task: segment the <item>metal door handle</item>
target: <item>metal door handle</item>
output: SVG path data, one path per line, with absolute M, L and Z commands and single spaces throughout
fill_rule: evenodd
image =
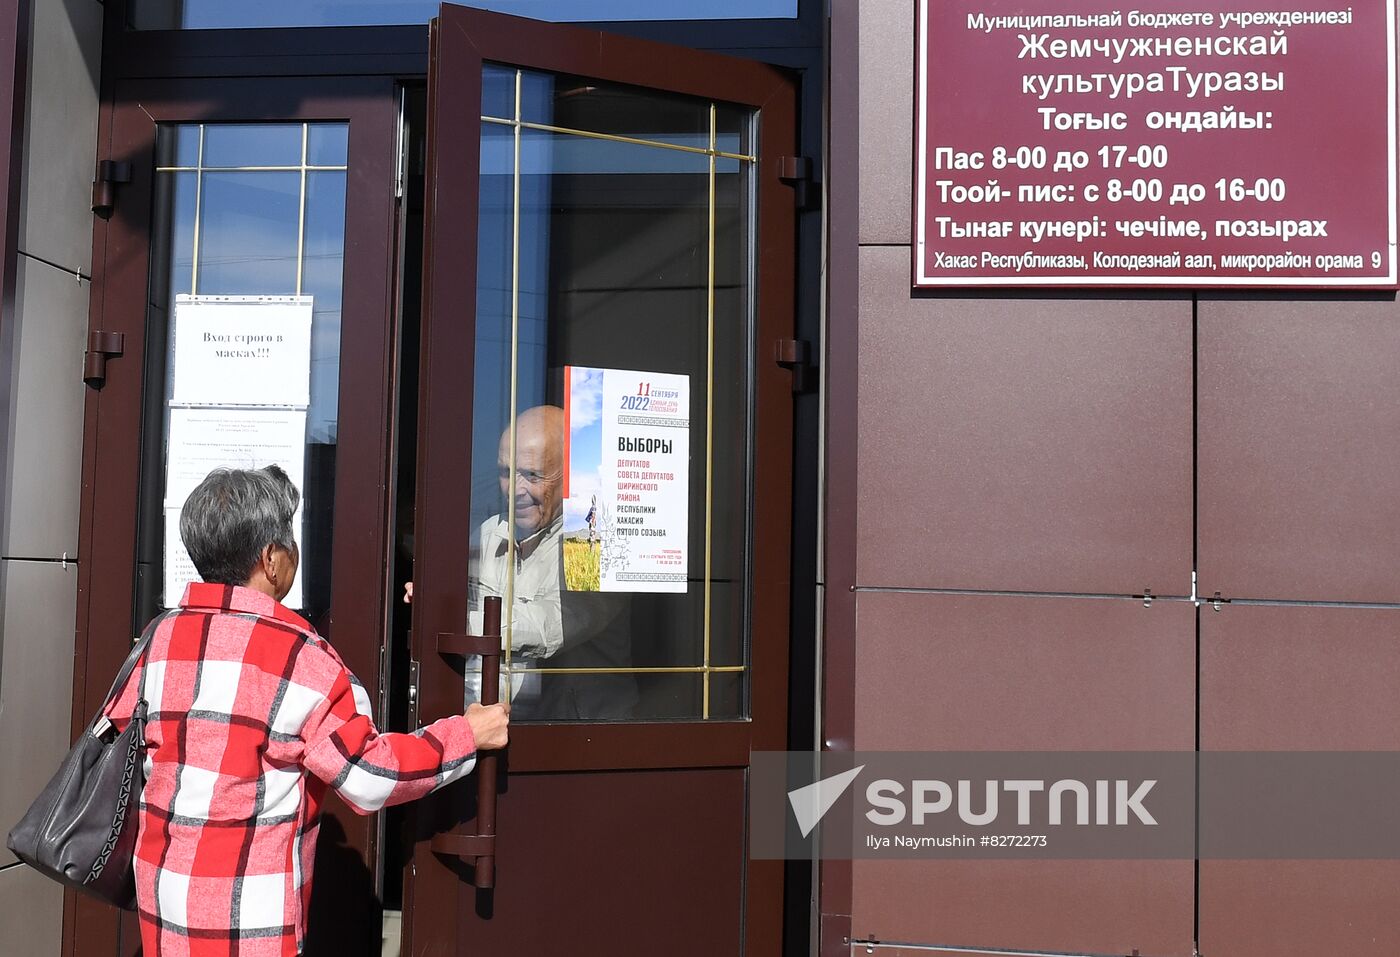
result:
M 497 783 L 499 751 L 478 754 L 476 765 L 478 791 L 477 814 L 477 832 L 473 834 L 451 833 L 436 835 L 429 846 L 436 853 L 457 857 L 474 862 L 474 886 L 486 889 L 494 887 L 494 873 Z M 480 656 L 482 663 L 482 679 L 479 699 L 481 704 L 489 706 L 499 703 L 499 691 L 501 647 L 501 598 L 492 595 L 484 600 L 482 636 L 438 634 L 437 651 L 442 655 Z

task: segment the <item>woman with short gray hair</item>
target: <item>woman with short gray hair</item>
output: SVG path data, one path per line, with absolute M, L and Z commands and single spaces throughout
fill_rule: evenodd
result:
M 205 582 L 241 586 L 260 574 L 286 586 L 273 593 L 279 602 L 289 592 L 299 558 L 293 524 L 301 494 L 280 466 L 272 465 L 260 470 L 215 469 L 188 497 L 180 514 L 180 536 L 197 571 Z M 289 560 L 292 566 L 288 575 L 286 565 Z
M 294 957 L 302 952 L 320 812 L 328 786 L 363 815 L 424 795 L 470 772 L 477 751 L 502 747 L 508 739 L 508 705 L 470 706 L 465 715 L 448 717 L 410 734 L 378 733 L 364 688 L 332 648 L 304 619 L 281 604 L 295 580 L 299 558 L 293 523 L 301 495 L 282 469 L 274 465 L 260 470 L 217 469 L 190 494 L 180 514 L 180 535 L 203 581 L 189 584 L 179 605 L 160 621 L 142 661 L 107 713 L 121 729 L 141 699 L 147 703 L 146 770 L 134 864 L 144 953 L 176 955 L 238 947 L 240 953 Z

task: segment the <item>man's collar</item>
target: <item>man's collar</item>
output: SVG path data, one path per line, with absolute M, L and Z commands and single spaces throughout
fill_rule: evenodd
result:
M 563 516 L 561 508 L 560 514 L 548 525 L 538 530 L 525 538 L 517 540 L 517 548 L 523 549 L 532 547 L 545 537 L 562 527 Z
M 551 523 L 528 536 L 515 542 L 517 554 L 522 553 L 528 554 L 534 550 L 542 540 L 562 528 L 563 514 L 562 510 Z M 508 549 L 509 535 L 509 527 L 508 520 L 502 516 L 498 516 L 500 535 L 500 541 L 496 548 L 495 553 L 497 557 L 504 555 Z

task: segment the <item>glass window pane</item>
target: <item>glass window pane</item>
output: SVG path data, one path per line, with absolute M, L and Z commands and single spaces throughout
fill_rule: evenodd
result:
M 205 126 L 203 167 L 300 166 L 302 159 L 302 124 L 250 124 L 228 125 L 209 124 Z
M 748 497 L 749 453 L 746 429 L 728 427 L 724 424 L 748 421 L 748 367 L 724 358 L 748 353 L 752 289 L 749 275 L 752 264 L 753 180 L 748 174 L 750 164 L 736 165 L 728 173 L 717 168 L 715 203 L 715 348 L 712 477 L 715 515 L 722 509 L 740 510 Z M 716 621 L 746 622 L 746 563 L 749 528 L 739 521 L 717 521 L 712 524 L 711 583 L 712 618 Z M 716 665 L 742 665 L 746 660 L 742 627 L 711 630 L 710 664 Z
M 482 115 L 504 119 L 514 119 L 515 111 L 515 102 L 516 70 L 510 67 L 486 65 L 483 70 Z
M 198 166 L 200 126 L 195 124 L 160 126 L 157 135 L 157 167 L 179 167 L 192 168 Z
M 486 123 L 482 145 L 471 504 L 473 529 L 469 604 L 475 629 L 484 598 L 497 594 L 505 603 L 506 668 L 517 720 L 659 720 L 742 715 L 743 672 L 707 673 L 706 667 L 746 665 L 751 300 L 752 165 L 733 160 L 711 180 L 709 155 L 626 142 Z M 596 131 L 708 138 L 709 103 L 616 89 L 591 104 L 577 105 L 597 89 L 558 99 L 554 93 L 578 81 L 533 74 L 527 88 L 533 115 L 568 116 Z M 624 380 L 634 409 L 646 409 L 631 394 L 674 404 L 663 425 L 684 451 L 671 460 L 661 448 L 622 459 L 602 442 L 604 420 L 623 420 L 602 397 Z M 737 138 L 751 125 L 741 116 L 731 126 Z M 619 483 L 633 476 L 635 492 L 621 493 Z M 665 547 L 648 544 L 647 535 L 666 537 Z M 475 677 L 468 682 L 469 701 L 479 691 Z
M 198 174 L 193 171 L 166 174 L 171 204 L 169 212 L 171 219 L 171 242 L 169 252 L 170 269 L 169 292 L 170 296 L 193 291 L 193 267 L 194 233 L 196 220 L 197 182 Z
M 722 720 L 727 719 L 741 719 L 747 715 L 746 686 L 743 673 L 721 672 L 711 676 L 708 705 L 711 718 Z
M 753 153 L 752 141 L 753 113 L 747 108 L 724 104 L 716 104 L 716 118 L 717 148 L 720 152 L 749 156 Z
M 348 127 L 341 123 L 308 124 L 307 137 L 307 164 L 311 166 L 343 166 L 347 164 L 348 146 Z
M 287 295 L 296 293 L 298 227 L 300 214 L 301 175 L 297 173 L 267 172 L 213 172 L 204 174 L 201 199 L 202 217 L 199 240 L 197 292 L 206 295 Z
M 185 577 L 178 566 L 165 567 L 179 541 L 175 525 L 185 490 L 180 483 L 217 465 L 258 468 L 276 447 L 275 461 L 292 473 L 303 491 L 299 530 L 302 558 L 298 584 L 288 601 L 321 626 L 330 601 L 331 516 L 335 476 L 346 191 L 346 172 L 190 171 L 157 173 L 153 207 L 152 304 L 148 322 L 147 378 L 167 385 L 147 411 L 167 428 L 148 431 L 143 459 L 138 573 L 160 583 L 138 590 L 167 606 L 176 603 Z M 194 399 L 177 390 L 176 346 L 182 325 L 215 308 L 225 308 L 218 331 L 234 337 L 242 324 L 274 321 L 291 330 L 309 317 L 310 355 L 300 401 L 237 388 L 241 373 L 224 377 L 234 390 L 218 399 Z M 285 159 L 286 142 L 267 130 L 301 130 L 300 123 L 275 127 L 257 125 L 205 126 L 205 145 L 215 144 L 223 155 L 250 166 L 276 165 Z M 172 145 L 198 141 L 199 126 L 161 129 L 159 140 Z M 347 141 L 344 123 L 321 125 L 319 142 L 330 149 Z
M 558 76 L 523 70 L 521 116 L 523 121 L 566 129 L 600 133 L 628 138 L 657 141 L 698 149 L 708 149 L 710 145 L 710 107 L 707 101 L 568 76 Z
M 254 27 L 407 24 L 426 23 L 438 13 L 438 0 L 244 0 L 235 4 L 224 0 L 134 0 L 130 17 L 134 29 L 200 29 Z M 670 0 L 664 4 L 652 0 L 475 0 L 474 7 L 556 22 L 792 18 L 798 15 L 797 0 Z
M 307 174 L 306 218 L 303 257 L 302 294 L 313 297 L 312 356 L 310 387 L 311 404 L 308 413 L 308 436 L 314 441 L 334 443 L 336 438 L 341 300 L 344 255 L 346 172 L 312 172 Z

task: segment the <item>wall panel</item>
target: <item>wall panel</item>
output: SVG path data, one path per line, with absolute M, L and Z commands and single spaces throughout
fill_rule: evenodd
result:
M 6 831 L 15 824 L 57 768 L 70 743 L 69 734 L 77 573 L 72 563 L 65 570 L 60 563 L 0 560 L 0 703 L 0 831 Z M 9 850 L 0 845 L 0 867 L 16 860 Z M 0 884 L 0 907 L 4 906 L 5 891 Z M 20 953 L 0 948 L 0 954 Z
M 62 887 L 22 865 L 0 871 L 0 953 L 17 957 L 55 957 L 60 953 L 63 893 Z
M 1192 750 L 1194 745 L 1195 609 L 1190 603 L 1103 599 L 861 592 L 858 596 L 857 749 L 926 751 L 995 750 Z M 1070 952 L 1190 955 L 1192 935 L 1193 869 L 1191 861 L 1040 861 L 855 861 L 852 930 L 856 936 L 915 943 Z
M 1190 595 L 1192 515 L 1191 305 L 1186 296 L 1144 300 L 1068 299 L 911 298 L 905 249 L 865 247 L 860 252 L 861 292 L 859 494 L 857 577 L 858 585 L 1122 594 Z
M 19 250 L 72 271 L 91 275 L 92 227 L 89 205 L 96 161 L 98 91 L 103 7 L 99 0 L 43 0 L 34 4 L 33 37 L 21 199 Z
M 1400 447 L 1400 304 L 1376 299 L 1261 301 L 1204 298 L 1199 307 L 1199 578 L 1201 594 L 1227 597 L 1397 603 L 1400 593 Z
M 77 554 L 84 390 L 82 367 L 88 304 L 88 285 L 76 282 L 73 275 L 23 255 L 19 256 L 15 322 L 16 357 L 9 373 L 11 415 L 6 427 L 8 470 L 0 499 L 0 556 L 20 558 L 60 558 Z
M 1338 751 L 1400 751 L 1400 609 L 1224 605 L 1220 611 L 1201 609 L 1201 750 Z M 1200 946 L 1203 954 L 1236 957 L 1310 957 L 1319 953 L 1365 957 L 1400 954 L 1400 923 L 1394 909 L 1400 893 L 1400 860 L 1259 861 L 1202 860 L 1200 867 Z
M 859 242 L 863 244 L 903 244 L 906 263 L 912 234 L 913 94 L 915 0 L 882 0 L 862 4 L 859 37 L 860 60 L 867 65 L 878 64 L 878 69 L 863 68 L 859 88 Z

